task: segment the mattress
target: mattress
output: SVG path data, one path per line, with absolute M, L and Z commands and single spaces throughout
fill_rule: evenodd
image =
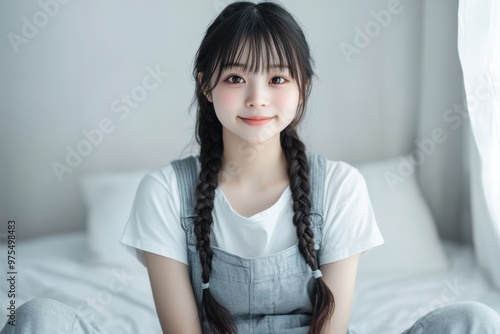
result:
M 87 263 L 88 251 L 85 232 L 73 232 L 17 242 L 17 269 L 16 304 L 19 305 L 35 297 L 51 298 L 65 303 L 92 318 L 111 333 L 135 334 L 144 333 L 162 333 L 156 314 L 146 270 L 107 266 L 98 266 Z M 472 247 L 448 241 L 442 241 L 450 263 L 447 273 L 433 274 L 408 278 L 387 277 L 375 279 L 368 277 L 358 277 L 351 313 L 350 327 L 356 334 L 373 333 L 399 333 L 410 326 L 416 319 L 435 308 L 454 302 L 472 300 L 485 303 L 500 313 L 500 293 L 494 289 L 475 263 Z M 7 296 L 7 284 L 1 284 L 1 296 Z M 2 270 L 6 272 L 5 250 L 2 255 Z M 6 319 L 6 307 L 0 307 L 2 319 Z M 2 243 L 2 249 L 6 249 L 6 245 Z

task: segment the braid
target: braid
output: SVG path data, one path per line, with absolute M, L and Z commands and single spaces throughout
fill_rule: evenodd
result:
M 309 167 L 305 150 L 305 146 L 299 138 L 295 130 L 284 129 L 281 134 L 281 144 L 287 160 L 287 165 L 288 175 L 290 182 L 290 187 L 292 194 L 294 215 L 293 222 L 297 229 L 298 245 L 300 251 L 306 262 L 313 271 L 319 269 L 316 252 L 314 245 L 314 234 L 311 225 L 310 219 L 311 201 L 309 197 L 310 190 L 309 173 Z M 316 279 L 317 285 L 313 309 L 312 323 L 309 330 L 309 334 L 313 334 L 320 333 L 333 313 L 335 308 L 335 303 L 333 294 L 321 277 Z
M 200 142 L 200 157 L 201 169 L 199 177 L 199 182 L 196 188 L 196 204 L 195 209 L 197 217 L 194 223 L 194 231 L 197 241 L 197 248 L 199 255 L 202 268 L 202 283 L 208 283 L 212 268 L 212 264 L 213 252 L 210 243 L 211 227 L 213 222 L 212 213 L 214 205 L 215 190 L 218 185 L 218 175 L 221 169 L 222 164 L 221 159 L 223 151 L 222 132 L 221 125 L 216 118 L 212 107 L 205 115 L 199 115 L 202 119 L 198 124 L 197 134 Z M 204 288 L 202 298 L 202 316 L 205 315 L 212 331 L 217 334 L 236 333 L 236 328 L 228 310 L 219 304 L 212 295 L 209 288 Z

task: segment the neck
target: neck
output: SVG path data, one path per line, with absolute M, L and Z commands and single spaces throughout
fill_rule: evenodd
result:
M 235 136 L 228 131 L 223 131 L 223 137 L 224 147 L 220 182 L 223 184 L 251 184 L 255 186 L 263 186 L 278 181 L 288 180 L 286 158 L 280 142 L 280 138 L 279 133 L 263 143 L 253 144 L 246 142 Z

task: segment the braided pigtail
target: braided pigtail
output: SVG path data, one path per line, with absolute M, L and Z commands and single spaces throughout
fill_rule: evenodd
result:
M 309 167 L 304 144 L 300 140 L 295 130 L 291 130 L 287 128 L 281 132 L 281 144 L 287 160 L 287 167 L 293 201 L 293 209 L 294 211 L 293 222 L 297 229 L 298 245 L 301 253 L 305 260 L 312 270 L 317 283 L 313 307 L 312 323 L 309 330 L 309 334 L 314 334 L 321 333 L 334 311 L 335 307 L 334 297 L 331 291 L 321 277 L 314 244 L 314 234 L 311 228 L 310 216 L 311 202 L 309 196 L 310 191 L 309 174 Z
M 200 144 L 200 157 L 201 169 L 199 177 L 199 182 L 196 188 L 196 202 L 195 209 L 197 217 L 194 223 L 194 230 L 197 241 L 197 248 L 199 255 L 202 268 L 202 280 L 203 284 L 202 303 L 202 317 L 205 316 L 213 333 L 219 334 L 236 333 L 236 328 L 229 311 L 217 302 L 211 293 L 208 285 L 212 267 L 213 252 L 210 243 L 211 228 L 213 223 L 212 212 L 214 205 L 215 190 L 218 185 L 218 175 L 221 169 L 222 164 L 221 159 L 223 151 L 222 133 L 221 124 L 216 118 L 213 107 L 207 106 L 209 110 L 205 110 L 199 113 L 199 121 L 197 125 L 197 133 Z

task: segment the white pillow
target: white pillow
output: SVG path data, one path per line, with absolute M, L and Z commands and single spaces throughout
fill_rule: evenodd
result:
M 361 278 L 368 277 L 394 277 L 413 276 L 428 273 L 445 272 L 448 267 L 447 259 L 438 235 L 437 229 L 430 211 L 420 191 L 416 178 L 415 172 L 409 173 L 400 173 L 402 161 L 398 158 L 363 164 L 355 166 L 361 172 L 365 179 L 377 222 L 385 241 L 384 245 L 375 248 L 360 258 L 358 274 Z M 403 157 L 407 162 L 409 157 Z
M 146 171 L 126 173 L 108 173 L 88 175 L 83 177 L 81 181 L 83 196 L 87 209 L 87 224 L 88 242 L 90 254 L 89 262 L 95 264 L 122 266 L 136 269 L 145 268 L 129 254 L 120 244 L 119 240 L 129 217 L 137 189 L 140 182 L 145 175 Z

